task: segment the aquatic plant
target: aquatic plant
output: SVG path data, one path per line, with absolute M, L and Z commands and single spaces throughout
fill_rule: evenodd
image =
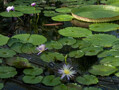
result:
M 36 48 L 39 52 L 37 55 L 41 54 L 43 51 L 47 50 L 47 47 L 46 49 L 44 44 L 42 44 Z
M 14 9 L 15 11 L 14 6 L 8 6 L 6 9 L 7 12 L 14 11 Z

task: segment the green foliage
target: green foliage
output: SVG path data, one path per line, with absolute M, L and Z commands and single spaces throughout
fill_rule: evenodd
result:
M 8 42 L 9 38 L 0 34 L 0 46 L 2 46 L 6 44 Z
M 77 51 L 72 51 L 69 53 L 69 57 L 72 57 L 79 58 L 84 56 L 84 52 L 80 50 L 75 50 Z
M 67 27 L 63 29 L 61 29 L 57 32 L 60 32 L 58 33 L 64 36 L 73 37 L 78 37 L 76 38 L 81 37 L 86 37 L 92 35 L 92 32 L 85 28 L 77 27 Z
M 1 58 L 0 60 L 0 64 L 3 62 Z
M 4 87 L 4 84 L 2 83 L 0 83 L 0 90 Z
M 56 77 L 53 75 L 48 75 L 50 76 L 45 76 L 42 82 L 44 85 L 49 86 L 55 86 L 61 83 L 60 81 L 60 77 Z
M 71 9 L 69 8 L 63 7 L 65 8 L 60 8 L 54 9 L 58 12 L 63 13 L 70 13 L 71 11 Z
M 87 87 L 82 90 L 103 90 L 101 88 L 91 87 Z
M 7 78 L 14 77 L 17 73 L 16 69 L 12 67 L 6 66 L 0 66 L 0 78 Z

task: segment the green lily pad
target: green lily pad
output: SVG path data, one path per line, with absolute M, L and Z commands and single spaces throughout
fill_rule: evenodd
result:
M 52 20 L 57 21 L 70 21 L 74 18 L 70 15 L 58 15 L 53 17 L 52 16 Z
M 59 42 L 63 45 L 71 45 L 77 42 L 76 41 L 74 38 L 70 37 L 67 38 L 63 38 L 58 41 Z
M 117 75 L 115 76 L 119 77 L 119 72 L 118 72 L 114 74 Z
M 8 12 L 4 11 L 6 12 L 1 12 L 0 15 L 4 17 L 18 17 L 23 16 L 23 13 L 21 12 L 12 11 Z
M 61 13 L 57 13 L 54 11 L 43 11 L 44 15 L 44 16 L 51 17 L 55 16 L 60 14 Z
M 76 78 L 76 80 L 79 84 L 80 83 L 84 85 L 88 85 L 97 84 L 98 82 L 98 78 L 95 77 L 97 76 L 89 75 L 84 75 L 83 77 L 79 76 Z
M 56 60 L 61 61 L 65 60 L 64 59 L 64 58 L 63 54 L 62 54 L 55 52 L 50 52 L 46 53 L 43 53 L 40 58 L 44 61 L 47 62 L 51 62 Z
M 45 44 L 46 46 L 46 48 L 51 49 L 61 49 L 63 47 L 61 43 L 57 41 L 53 41 L 49 42 Z
M 64 8 L 66 7 L 62 8 L 60 8 L 54 9 L 58 12 L 63 13 L 71 13 L 71 9 L 69 8 Z
M 0 64 L 3 62 L 1 58 L 0 60 Z
M 49 9 L 47 10 L 53 9 L 57 8 L 56 7 L 46 6 L 48 7 L 44 7 L 44 9 Z
M 111 66 L 109 65 L 114 66 L 119 66 L 119 57 L 118 57 L 109 56 L 104 58 L 99 62 L 102 64 L 106 65 L 107 66 Z
M 0 51 L 0 57 L 12 57 L 17 54 L 16 53 L 16 52 L 12 50 L 3 48 L 1 48 Z
M 61 83 L 60 81 L 60 77 L 56 77 L 53 75 L 48 75 L 50 76 L 45 76 L 42 82 L 44 85 L 49 86 L 55 86 Z
M 99 65 L 95 65 L 91 67 L 93 68 L 89 70 L 90 73 L 95 75 L 106 76 L 110 76 L 108 75 L 112 74 L 118 70 L 116 67 L 112 66 Z
M 112 49 L 117 50 L 119 50 L 119 40 L 118 40 L 114 42 L 112 48 Z
M 33 76 L 42 74 L 43 73 L 43 69 L 42 68 L 38 68 L 36 67 L 34 68 L 24 69 L 23 73 L 26 75 L 33 75 Z
M 9 38 L 0 34 L 0 46 L 2 46 L 6 44 L 8 42 Z
M 84 56 L 84 52 L 80 50 L 75 50 L 77 51 L 72 51 L 69 53 L 69 57 L 72 57 L 79 58 L 83 56 Z
M 95 35 L 87 36 L 89 37 L 82 39 L 85 41 L 91 42 L 92 45 L 97 46 L 111 47 L 114 41 L 118 40 L 117 39 L 115 36 L 106 34 L 93 34 Z
M 91 87 L 87 87 L 82 90 L 103 90 L 101 88 Z
M 26 58 L 18 57 L 10 57 L 12 58 L 8 58 L 6 62 L 8 65 L 13 66 L 17 68 L 27 68 L 32 67 L 32 66 Z
M 32 10 L 30 11 L 35 10 L 35 7 L 28 6 L 20 5 L 18 6 L 17 7 L 16 5 L 15 10 L 22 12 L 27 11 L 29 11 Z
M 79 40 L 77 40 L 75 44 L 72 45 L 72 48 L 78 48 L 82 49 L 83 48 L 90 47 L 91 43 L 87 41 Z
M 92 46 L 90 47 L 88 47 L 81 49 L 85 54 L 87 56 L 91 56 L 96 55 L 100 52 L 104 50 L 103 49 L 102 47 L 95 46 L 97 47 Z
M 40 83 L 43 78 L 43 76 L 25 76 L 21 79 L 25 82 L 23 83 L 34 84 Z
M 27 14 L 37 14 L 41 12 L 41 10 L 23 10 L 22 13 Z
M 68 90 L 66 85 L 62 84 L 59 85 L 54 87 L 53 90 Z
M 89 29 L 96 32 L 105 32 L 117 30 L 119 27 L 119 25 L 118 24 L 108 23 L 96 23 L 98 24 L 93 24 L 89 25 Z
M 85 28 L 77 27 L 66 27 L 68 28 L 61 29 L 57 32 L 60 32 L 58 33 L 64 36 L 73 37 L 86 37 L 92 35 L 92 32 Z
M 0 66 L 0 78 L 7 78 L 14 77 L 17 73 L 16 69 L 12 67 L 4 66 Z
M 16 34 L 18 35 L 14 35 L 12 38 L 20 39 L 23 43 L 32 43 L 34 45 L 39 45 L 45 43 L 47 40 L 44 36 L 35 34 L 29 35 L 31 34 Z
M 4 87 L 4 84 L 2 83 L 0 83 L 0 90 Z
M 19 39 L 14 38 L 10 38 L 7 44 L 10 48 L 14 43 L 21 42 Z

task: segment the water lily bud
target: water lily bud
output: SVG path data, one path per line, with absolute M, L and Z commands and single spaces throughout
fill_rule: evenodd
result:
M 7 12 L 12 11 L 10 10 L 14 11 L 14 6 L 8 6 L 6 9 Z
M 37 4 L 35 3 L 31 3 L 31 7 L 32 5 L 33 7 Z

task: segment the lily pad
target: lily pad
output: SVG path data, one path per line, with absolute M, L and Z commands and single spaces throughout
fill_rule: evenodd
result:
M 114 74 L 117 75 L 115 76 L 119 77 L 119 72 L 118 72 Z
M 34 45 L 39 45 L 45 43 L 47 40 L 44 36 L 35 34 L 29 35 L 31 34 L 16 34 L 18 35 L 14 35 L 12 38 L 20 39 L 23 43 L 32 43 Z
M 16 5 L 15 10 L 23 12 L 26 11 L 30 11 L 35 10 L 35 7 L 28 6 L 20 5 L 18 6 L 17 7 Z
M 14 77 L 17 73 L 16 69 L 12 67 L 4 66 L 0 66 L 0 78 L 7 78 Z
M 43 69 L 42 68 L 38 68 L 36 67 L 34 68 L 24 69 L 23 73 L 26 75 L 33 75 L 33 76 L 42 74 L 43 73 Z
M 10 57 L 12 58 L 8 58 L 6 62 L 8 65 L 13 66 L 17 68 L 25 68 L 32 67 L 32 66 L 26 58 L 18 57 Z
M 19 39 L 14 38 L 10 38 L 7 44 L 10 48 L 14 43 L 21 42 Z
M 43 78 L 43 76 L 25 76 L 21 79 L 25 82 L 23 83 L 34 84 L 40 83 Z
M 85 41 L 92 42 L 90 43 L 94 46 L 97 46 L 110 47 L 112 46 L 113 42 L 115 42 L 117 39 L 115 36 L 106 34 L 93 34 L 95 35 L 87 36 L 89 37 L 82 39 Z
M 61 43 L 57 41 L 53 41 L 49 42 L 45 44 L 46 46 L 46 48 L 51 49 L 61 49 L 63 47 Z
M 66 85 L 62 84 L 57 86 L 56 86 L 52 89 L 55 90 L 68 90 Z
M 75 50 L 77 51 L 72 51 L 69 53 L 69 57 L 72 57 L 79 58 L 83 56 L 84 56 L 84 52 L 80 50 Z
M 117 30 L 119 27 L 119 25 L 118 24 L 108 23 L 96 23 L 98 24 L 93 24 L 89 25 L 89 29 L 96 32 L 107 32 Z
M 3 62 L 1 58 L 0 60 L 0 64 Z
M 71 13 L 71 9 L 69 8 L 64 8 L 66 7 L 62 8 L 60 8 L 54 9 L 58 12 L 63 13 Z
M 0 83 L 0 90 L 4 87 L 4 84 L 2 83 Z
M 90 47 L 88 47 L 81 49 L 85 54 L 87 56 L 91 56 L 96 55 L 100 52 L 104 50 L 103 49 L 102 47 L 95 46 L 97 47 L 92 46 Z
M 52 16 L 52 20 L 57 21 L 70 21 L 74 18 L 70 15 L 58 15 L 53 17 Z
M 119 57 L 118 57 L 109 56 L 104 58 L 100 61 L 100 63 L 108 66 L 112 65 L 110 66 L 119 66 Z
M 79 84 L 80 83 L 84 85 L 88 85 L 97 84 L 98 82 L 98 78 L 95 77 L 97 76 L 89 75 L 85 75 L 82 77 L 80 76 L 76 78 L 76 80 Z
M 55 52 L 50 52 L 42 54 L 40 58 L 44 61 L 47 62 L 51 62 L 56 60 L 61 61 L 65 60 L 64 59 L 64 58 L 63 54 L 62 54 Z
M 61 29 L 57 32 L 60 32 L 58 33 L 64 36 L 73 37 L 86 37 L 92 35 L 92 32 L 85 28 L 77 27 L 67 27 L 63 29 Z
M 23 13 L 21 12 L 12 11 L 8 12 L 4 11 L 6 12 L 1 12 L 0 15 L 4 17 L 19 17 L 23 15 Z
M 2 46 L 6 44 L 8 42 L 9 38 L 0 34 L 0 46 Z
M 110 76 L 108 75 L 112 74 L 118 70 L 116 67 L 112 66 L 99 65 L 95 65 L 91 67 L 93 68 L 89 70 L 90 73 L 95 75 L 106 76 Z
M 58 41 L 59 42 L 63 45 L 71 45 L 77 42 L 76 41 L 74 38 L 70 37 L 67 38 L 63 38 Z
M 103 90 L 101 88 L 91 87 L 87 87 L 82 90 Z
M 12 57 L 17 54 L 16 53 L 16 52 L 12 50 L 3 48 L 1 48 L 0 51 L 0 57 Z
M 55 86 L 61 83 L 60 81 L 60 77 L 56 77 L 53 75 L 48 75 L 50 76 L 45 76 L 42 82 L 44 85 L 49 86 Z

